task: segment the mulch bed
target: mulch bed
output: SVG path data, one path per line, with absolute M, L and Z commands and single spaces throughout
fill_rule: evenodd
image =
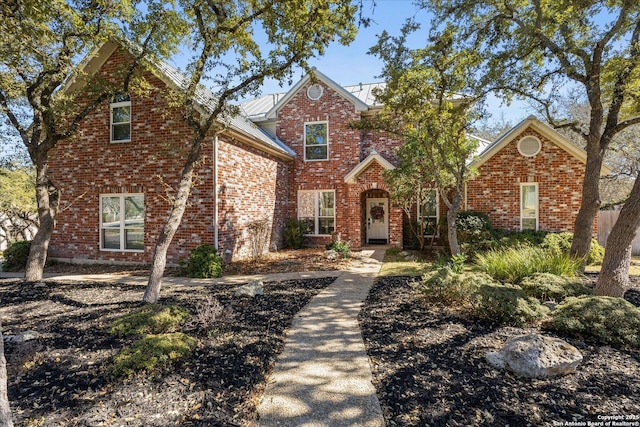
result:
M 469 319 L 452 310 L 425 303 L 408 284 L 411 278 L 379 278 L 370 293 L 360 319 L 364 338 L 372 364 L 375 384 L 388 426 L 462 426 L 470 425 L 511 426 L 596 425 L 587 422 L 599 422 L 605 416 L 629 417 L 630 425 L 640 425 L 640 351 L 618 349 L 570 337 L 559 337 L 579 348 L 584 357 L 577 373 L 559 378 L 534 380 L 518 377 L 511 373 L 494 370 L 484 359 L 488 351 L 497 351 L 508 338 L 540 330 L 532 328 L 497 327 Z M 626 294 L 638 305 L 638 290 Z M 550 331 L 542 331 L 545 335 L 555 336 Z
M 113 379 L 108 373 L 111 357 L 134 339 L 110 336 L 109 327 L 113 320 L 141 305 L 144 286 L 121 284 L 71 283 L 46 282 L 44 287 L 15 280 L 0 280 L 0 315 L 4 335 L 15 335 L 28 330 L 38 331 L 39 338 L 19 344 L 7 342 L 5 348 L 8 364 L 8 391 L 16 426 L 166 426 L 171 425 L 218 426 L 253 425 L 259 397 L 265 386 L 266 377 L 283 345 L 286 330 L 295 314 L 315 295 L 335 279 L 308 280 L 265 283 L 264 295 L 251 299 L 233 296 L 236 286 L 229 285 L 203 286 L 163 286 L 161 303 L 177 303 L 192 310 L 212 295 L 232 314 L 206 330 L 186 325 L 182 331 L 198 339 L 198 346 L 191 359 L 179 367 L 161 372 L 156 376 L 138 375 L 128 379 Z

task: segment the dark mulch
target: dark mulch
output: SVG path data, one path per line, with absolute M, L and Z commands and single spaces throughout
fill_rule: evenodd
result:
M 229 285 L 203 286 L 163 286 L 161 303 L 175 303 L 192 309 L 209 296 L 215 297 L 221 304 L 232 308 L 232 316 L 207 331 L 187 325 L 183 331 L 199 339 L 198 346 L 190 360 L 175 369 L 164 371 L 155 376 L 140 375 L 127 380 L 110 378 L 108 370 L 112 356 L 134 339 L 112 337 L 108 331 L 111 321 L 140 305 L 145 287 L 125 284 L 67 283 L 48 282 L 41 288 L 15 280 L 0 280 L 0 312 L 4 335 L 15 335 L 27 330 L 35 330 L 40 334 L 37 339 L 20 344 L 7 342 L 5 347 L 9 374 L 9 395 L 16 424 L 26 426 L 158 426 L 181 425 L 216 426 L 252 425 L 258 400 L 265 385 L 265 379 L 283 345 L 286 330 L 295 314 L 316 294 L 334 279 L 317 279 L 266 283 L 264 295 L 251 300 L 233 297 L 236 286 Z
M 489 366 L 484 357 L 488 351 L 497 351 L 508 337 L 540 330 L 508 327 L 496 327 L 468 319 L 454 311 L 425 303 L 408 284 L 410 278 L 380 278 L 372 289 L 360 318 L 364 338 L 373 367 L 375 384 L 388 426 L 451 426 L 484 425 L 496 426 L 583 425 L 602 420 L 598 417 L 620 415 L 640 424 L 640 352 L 614 348 L 570 337 L 561 337 L 580 349 L 584 357 L 577 373 L 559 378 L 535 380 L 518 377 L 510 373 L 497 371 Z M 636 291 L 628 296 L 638 298 Z

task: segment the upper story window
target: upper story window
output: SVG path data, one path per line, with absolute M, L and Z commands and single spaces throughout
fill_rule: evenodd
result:
M 131 140 L 131 102 L 128 94 L 124 94 L 114 96 L 113 102 L 110 105 L 110 126 L 111 142 L 127 142 Z
M 304 139 L 305 161 L 328 160 L 328 122 L 315 122 L 305 123 L 304 128 Z

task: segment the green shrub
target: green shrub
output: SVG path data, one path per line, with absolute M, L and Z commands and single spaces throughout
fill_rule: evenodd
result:
M 548 233 L 540 244 L 540 247 L 559 253 L 569 254 L 573 239 L 573 233 L 569 232 L 562 232 L 560 233 Z M 598 243 L 596 239 L 591 239 L 590 249 L 586 264 L 593 265 L 601 264 L 604 257 L 604 248 Z
M 457 214 L 456 221 L 456 228 L 459 242 L 463 243 L 486 240 L 491 237 L 491 233 L 493 229 L 490 219 L 487 214 L 481 212 L 471 211 L 462 211 Z
M 450 266 L 446 266 L 425 274 L 420 281 L 412 284 L 413 288 L 422 293 L 428 301 L 442 304 L 450 306 L 465 306 L 471 303 L 471 296 L 477 289 L 486 284 L 492 284 L 496 282 L 485 273 L 469 272 L 460 274 L 453 271 Z
M 584 286 L 579 278 L 570 278 L 549 273 L 537 273 L 533 275 L 526 277 L 519 284 L 528 295 L 543 301 L 551 300 L 559 302 L 568 297 L 584 295 L 588 295 L 592 293 L 588 287 Z
M 476 263 L 480 269 L 498 280 L 514 283 L 519 283 L 525 277 L 530 276 L 536 273 L 550 273 L 570 277 L 575 277 L 582 266 L 580 260 L 571 259 L 568 255 L 561 253 L 556 253 L 540 248 L 526 247 L 510 248 L 488 251 L 484 253 L 480 253 L 476 255 Z
M 115 320 L 110 329 L 110 333 L 117 336 L 134 336 L 148 334 L 160 334 L 174 332 L 184 323 L 189 315 L 189 311 L 185 308 L 173 305 L 167 306 L 156 304 L 148 304 L 138 309 Z
M 621 298 L 610 297 L 580 296 L 565 299 L 556 309 L 553 314 L 552 328 L 557 331 L 571 335 L 593 339 L 607 344 L 620 345 L 626 345 L 636 348 L 640 348 L 640 309 Z
M 351 253 L 350 246 L 349 242 L 343 241 L 335 241 L 330 243 L 329 242 L 326 246 L 327 251 L 328 250 L 332 250 L 340 254 L 342 258 L 346 258 L 350 257 Z
M 27 263 L 31 246 L 31 241 L 16 241 L 9 246 L 3 253 L 3 256 L 5 260 L 2 266 L 2 271 L 18 271 L 25 268 Z
M 218 254 L 217 249 L 212 245 L 200 245 L 191 251 L 187 270 L 188 276 L 194 278 L 216 278 L 222 276 L 222 259 Z
M 505 325 L 521 327 L 539 322 L 548 314 L 549 309 L 540 303 L 537 299 L 527 296 L 523 289 L 518 286 L 507 284 L 494 283 L 485 284 L 479 287 L 472 296 L 473 302 L 472 312 L 476 317 L 493 323 L 499 325 Z
M 196 340 L 183 333 L 177 332 L 173 333 L 154 335 L 148 335 L 141 339 L 126 347 L 114 356 L 113 363 L 110 368 L 111 374 L 118 377 L 128 377 L 136 373 L 144 371 L 149 374 L 154 374 L 160 369 L 166 369 L 180 362 L 190 355 L 196 344 Z
M 286 226 L 284 230 L 284 235 L 285 241 L 288 247 L 294 249 L 299 249 L 303 247 L 304 240 L 304 236 L 307 231 L 307 222 L 296 219 L 290 219 L 286 222 Z

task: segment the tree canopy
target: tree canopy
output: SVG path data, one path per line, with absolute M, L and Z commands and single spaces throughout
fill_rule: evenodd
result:
M 603 0 L 543 2 L 539 0 L 489 0 L 481 2 L 470 0 L 422 0 L 422 5 L 434 12 L 433 26 L 449 25 L 454 26 L 458 49 L 474 49 L 483 55 L 482 73 L 477 75 L 477 85 L 492 91 L 507 100 L 517 97 L 526 98 L 536 103 L 540 112 L 553 127 L 570 129 L 582 138 L 587 154 L 581 206 L 576 218 L 571 254 L 577 257 L 587 257 L 593 223 L 600 205 L 599 182 L 604 156 L 616 134 L 640 123 L 638 103 L 640 84 L 640 4 L 635 0 Z M 568 117 L 558 103 L 567 94 L 589 105 L 589 120 L 584 127 Z M 634 237 L 612 231 L 605 257 L 609 270 L 624 269 L 621 250 L 611 251 L 611 247 L 627 247 L 615 236 Z M 604 273 L 600 277 L 597 292 L 620 295 L 626 284 Z M 619 219 L 617 225 L 627 227 L 640 222 L 640 211 L 633 210 Z M 632 189 L 629 201 L 640 198 Z M 617 277 L 625 278 L 621 272 Z

